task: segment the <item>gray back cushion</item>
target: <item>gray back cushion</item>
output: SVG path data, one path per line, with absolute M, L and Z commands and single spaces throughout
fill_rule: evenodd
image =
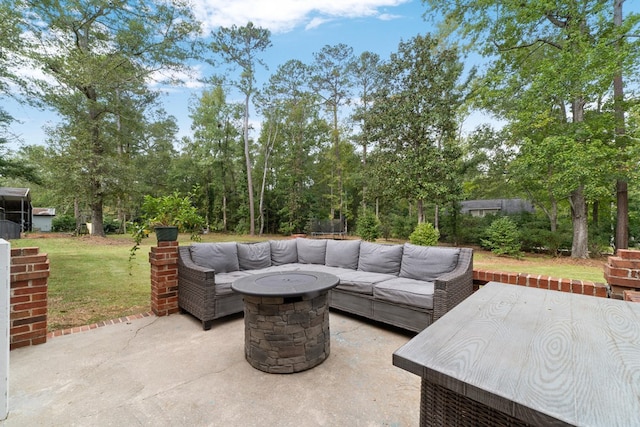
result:
M 403 252 L 400 276 L 413 279 L 428 281 L 433 281 L 443 274 L 451 271 L 456 267 L 460 251 L 459 248 L 450 248 L 421 246 L 405 243 Z
M 297 246 L 298 262 L 305 264 L 318 264 L 325 265 L 326 244 L 328 242 L 324 239 L 317 239 L 297 238 L 296 240 Z
M 297 246 L 296 239 L 289 239 L 287 240 L 273 240 L 269 241 L 271 254 L 271 263 L 275 266 L 292 263 L 298 263 Z
M 360 251 L 358 265 L 358 270 L 372 272 L 399 275 L 400 267 L 402 257 L 403 245 L 387 245 L 379 244 L 363 241 L 360 245 Z
M 222 243 L 195 243 L 191 245 L 191 257 L 194 262 L 200 266 L 213 269 L 219 273 L 225 273 L 239 270 L 239 266 L 237 252 L 237 246 L 235 242 L 226 242 Z
M 237 245 L 239 266 L 240 270 L 252 270 L 270 267 L 271 265 L 271 259 L 270 242 L 261 242 L 259 243 L 238 243 Z
M 326 250 L 325 265 L 333 267 L 347 268 L 355 270 L 358 268 L 358 264 L 361 240 L 328 240 L 326 244 Z

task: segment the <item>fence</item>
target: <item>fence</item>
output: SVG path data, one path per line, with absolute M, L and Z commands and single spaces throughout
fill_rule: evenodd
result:
M 20 238 L 20 225 L 11 221 L 5 220 L 0 220 L 0 238 L 5 240 L 18 239 Z

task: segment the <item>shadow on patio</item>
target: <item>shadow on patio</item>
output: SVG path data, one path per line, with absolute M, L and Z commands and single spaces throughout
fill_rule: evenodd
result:
M 16 349 L 10 353 L 9 416 L 2 424 L 9 426 L 59 425 L 254 426 L 410 426 L 417 425 L 419 418 L 420 378 L 392 365 L 392 353 L 411 339 L 412 335 L 331 311 L 331 354 L 325 362 L 310 370 L 294 374 L 268 374 L 252 368 L 244 358 L 244 323 L 241 316 L 232 316 L 215 322 L 211 331 L 203 331 L 200 322 L 188 315 L 153 316 L 51 339 L 46 344 Z

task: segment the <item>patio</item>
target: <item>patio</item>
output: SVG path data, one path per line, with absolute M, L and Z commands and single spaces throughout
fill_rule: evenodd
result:
M 312 369 L 294 374 L 268 374 L 252 368 L 244 358 L 244 323 L 241 315 L 215 321 L 211 331 L 203 331 L 199 322 L 189 315 L 152 316 L 51 339 L 45 344 L 17 349 L 10 353 L 9 416 L 1 425 L 13 426 L 82 425 L 227 426 L 328 426 L 339 425 L 362 426 L 416 426 L 419 420 L 420 378 L 392 365 L 392 353 L 411 339 L 413 335 L 331 311 L 331 354 L 325 362 Z

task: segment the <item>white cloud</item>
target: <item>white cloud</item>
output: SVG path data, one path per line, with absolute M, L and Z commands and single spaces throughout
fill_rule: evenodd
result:
M 186 69 L 181 71 L 159 70 L 149 75 L 146 80 L 149 87 L 156 88 L 164 86 L 169 82 L 177 83 L 178 87 L 190 89 L 198 89 L 205 86 L 202 80 L 204 73 L 202 64 L 195 64 Z
M 386 13 L 383 13 L 378 16 L 378 19 L 384 21 L 388 21 L 401 18 L 401 16 L 399 15 L 390 14 Z
M 268 29 L 274 33 L 282 33 L 290 31 L 296 27 L 315 28 L 323 23 L 339 18 L 378 17 L 383 20 L 388 19 L 393 15 L 382 13 L 379 9 L 387 7 L 394 7 L 412 0 L 278 0 L 277 5 L 275 2 L 260 0 L 194 0 L 194 12 L 197 18 L 203 22 L 206 33 L 219 27 L 242 26 L 251 21 L 257 26 Z
M 330 20 L 318 17 L 314 17 L 306 24 L 305 29 L 306 30 L 317 28 L 323 24 L 329 21 Z

